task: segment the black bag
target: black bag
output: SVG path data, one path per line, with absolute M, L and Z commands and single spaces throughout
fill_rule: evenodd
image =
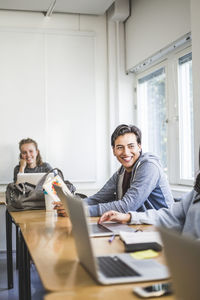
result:
M 42 187 L 45 181 L 48 174 L 53 172 L 55 175 L 59 174 L 62 178 L 64 180 L 64 178 L 61 170 L 54 168 L 44 175 L 41 179 L 36 186 L 29 183 L 19 183 L 21 184 L 12 183 L 8 184 L 6 191 L 6 197 L 7 207 L 8 211 L 34 210 L 45 209 L 45 200 L 43 191 L 43 187 Z M 64 181 L 65 183 L 71 192 L 74 193 L 76 189 L 71 182 L 67 181 Z

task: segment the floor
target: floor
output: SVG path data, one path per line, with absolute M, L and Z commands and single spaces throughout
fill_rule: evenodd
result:
M 7 270 L 6 257 L 6 253 L 4 252 L 0 252 L 0 300 L 18 300 L 18 272 L 16 269 L 16 265 L 15 252 L 13 255 L 13 260 L 14 280 L 14 288 L 9 290 L 7 288 Z M 43 300 L 44 295 L 45 291 L 42 285 L 36 269 L 34 265 L 35 264 L 31 264 L 31 294 L 32 296 L 31 300 Z

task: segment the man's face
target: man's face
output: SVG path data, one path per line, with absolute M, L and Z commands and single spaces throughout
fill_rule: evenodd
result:
M 126 170 L 126 171 L 131 172 L 133 166 L 136 160 L 139 158 L 141 149 L 141 145 L 137 143 L 136 135 L 133 133 L 127 133 L 125 134 L 120 136 L 115 140 L 115 144 L 113 148 L 113 152 L 116 157 L 121 164 L 123 165 Z

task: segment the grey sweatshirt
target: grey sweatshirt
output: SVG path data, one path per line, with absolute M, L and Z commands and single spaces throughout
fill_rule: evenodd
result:
M 162 207 L 170 207 L 173 202 L 173 199 L 168 182 L 158 159 L 153 153 L 144 153 L 139 158 L 133 167 L 130 182 L 130 187 L 122 197 L 122 184 L 125 171 L 123 166 L 110 178 L 100 191 L 99 191 L 94 195 L 84 200 L 89 206 L 89 210 L 90 216 L 98 216 L 109 210 L 116 210 L 125 213 L 129 211 L 144 211 L 151 208 L 158 209 Z
M 129 212 L 131 215 L 131 224 L 153 224 L 157 226 L 161 226 L 174 229 L 185 234 L 191 235 L 196 238 L 200 238 L 200 195 L 193 190 L 184 196 L 180 202 L 176 202 L 172 205 L 170 209 L 162 208 L 156 211 L 152 209 L 147 211 L 138 213 L 133 211 Z

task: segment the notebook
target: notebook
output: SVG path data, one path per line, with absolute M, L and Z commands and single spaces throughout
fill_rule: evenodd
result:
M 120 238 L 124 243 L 125 247 L 125 251 L 128 252 L 138 251 L 150 249 L 157 251 L 161 251 L 162 249 L 162 243 L 161 238 L 158 232 L 154 231 L 142 232 L 138 230 L 139 231 L 137 231 L 133 233 L 127 232 L 120 232 Z
M 122 231 L 132 233 L 134 232 L 134 229 L 129 226 L 125 224 L 121 224 L 114 222 L 107 222 L 101 225 L 102 224 L 97 224 L 96 222 L 94 223 L 88 223 L 90 235 L 91 237 L 106 236 L 119 235 L 120 231 Z M 68 206 L 65 194 L 67 194 L 71 196 L 73 196 L 73 195 L 66 186 L 63 189 L 56 185 L 54 185 L 57 195 L 64 206 L 66 210 L 68 215 L 69 215 L 68 208 Z
M 40 181 L 40 179 L 47 173 L 18 173 L 17 176 L 17 183 L 23 183 L 27 182 L 32 184 L 35 185 Z
M 167 261 L 172 277 L 173 288 L 177 299 L 186 300 L 200 300 L 200 286 L 199 282 L 200 274 L 200 242 L 174 232 L 173 230 L 165 229 L 161 228 L 159 229 L 164 244 L 164 248 Z
M 125 253 L 102 256 L 95 256 L 93 250 L 90 237 L 89 236 L 89 229 L 87 221 L 87 208 L 84 203 L 84 202 L 80 197 L 67 194 L 65 196 L 72 225 L 72 230 L 80 263 L 91 275 L 97 281 L 103 285 L 147 281 L 166 279 L 169 276 L 167 267 L 152 259 L 140 260 L 135 259 L 129 254 Z

